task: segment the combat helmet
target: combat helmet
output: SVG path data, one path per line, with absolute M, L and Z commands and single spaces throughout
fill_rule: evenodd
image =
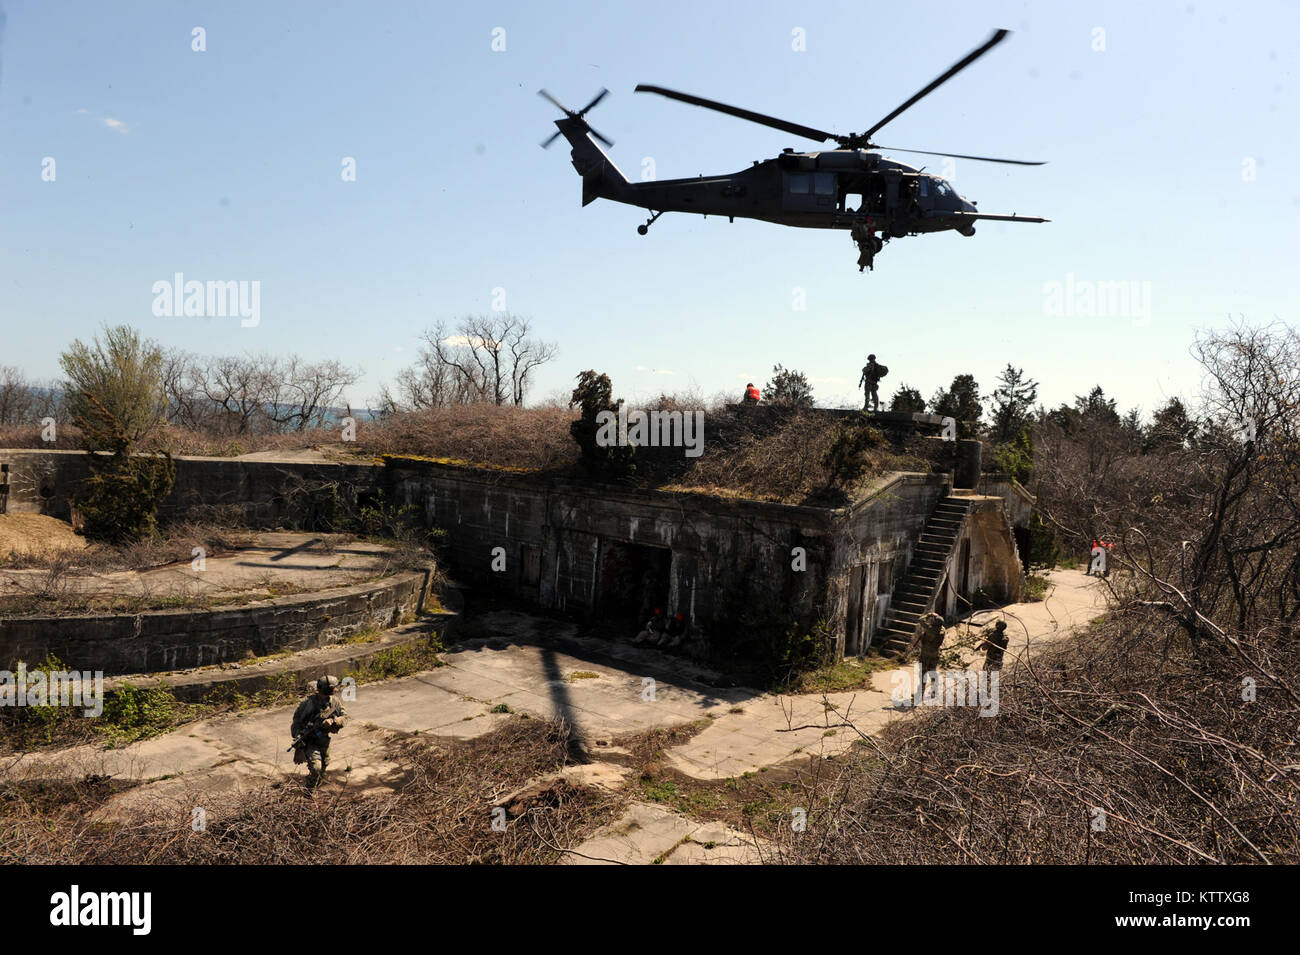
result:
M 317 692 L 327 695 L 332 695 L 339 684 L 337 678 L 331 675 L 327 675 L 318 679 L 315 684 Z

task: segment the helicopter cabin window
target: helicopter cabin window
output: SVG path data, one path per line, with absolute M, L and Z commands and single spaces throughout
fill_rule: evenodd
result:
M 922 197 L 928 197 L 928 181 L 924 176 L 919 179 L 919 195 Z
M 836 193 L 836 177 L 834 173 L 819 173 L 814 174 L 814 191 L 817 196 L 834 196 Z
M 811 189 L 811 174 L 792 173 L 788 175 L 788 187 L 791 194 L 806 195 L 810 193 Z

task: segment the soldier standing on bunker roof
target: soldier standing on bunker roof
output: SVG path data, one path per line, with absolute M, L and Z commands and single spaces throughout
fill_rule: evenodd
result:
M 875 354 L 869 354 L 867 364 L 863 367 L 859 385 L 865 385 L 864 411 L 879 411 L 878 383 L 888 372 L 888 368 L 876 362 Z
M 308 767 L 308 788 L 313 791 L 323 781 L 328 764 L 328 753 L 331 735 L 340 731 L 346 723 L 347 716 L 340 702 L 335 696 L 339 681 L 334 676 L 324 676 L 315 682 L 315 692 L 302 701 L 296 709 L 291 726 L 295 764 L 305 763 Z
M 920 629 L 920 660 L 922 676 L 922 689 L 928 679 L 934 679 L 929 675 L 938 668 L 940 651 L 945 635 L 943 617 L 932 610 L 921 618 L 918 625 Z
M 1008 644 L 1008 639 L 1006 631 L 1007 625 L 1005 620 L 999 620 L 981 630 L 980 639 L 975 651 L 986 650 L 986 656 L 984 670 L 1001 670 L 1003 661 L 1003 656 Z

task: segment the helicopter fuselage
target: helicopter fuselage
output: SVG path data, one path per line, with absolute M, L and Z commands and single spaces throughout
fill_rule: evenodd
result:
M 947 214 L 975 213 L 975 205 L 960 197 L 946 180 L 866 150 L 833 150 L 801 153 L 788 151 L 776 158 L 754 163 L 750 168 L 729 175 L 607 185 L 601 196 L 659 212 L 667 211 L 757 219 L 799 228 L 852 229 L 861 225 L 894 237 L 970 226 Z
M 728 175 L 630 182 L 588 133 L 585 123 L 568 118 L 556 121 L 557 127 L 572 146 L 571 161 L 583 180 L 583 205 L 600 198 L 648 209 L 658 215 L 669 212 L 756 219 L 792 227 L 850 230 L 858 238 L 879 234 L 884 240 L 915 234 L 955 230 L 973 236 L 976 205 L 961 197 L 945 179 L 865 149 L 841 149 L 801 152 L 788 149 L 776 158 L 754 162 L 751 167 Z

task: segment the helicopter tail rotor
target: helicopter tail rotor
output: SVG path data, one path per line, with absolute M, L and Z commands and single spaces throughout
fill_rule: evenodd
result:
M 609 93 L 608 89 L 602 88 L 596 96 L 585 106 L 581 110 L 573 111 L 568 108 L 545 89 L 539 89 L 538 94 L 566 114 L 569 119 L 578 122 L 585 132 L 589 133 L 597 140 L 608 147 L 613 147 L 613 142 L 594 129 L 585 119 L 585 114 L 597 105 Z M 558 130 L 540 144 L 544 148 L 549 148 L 563 132 Z

